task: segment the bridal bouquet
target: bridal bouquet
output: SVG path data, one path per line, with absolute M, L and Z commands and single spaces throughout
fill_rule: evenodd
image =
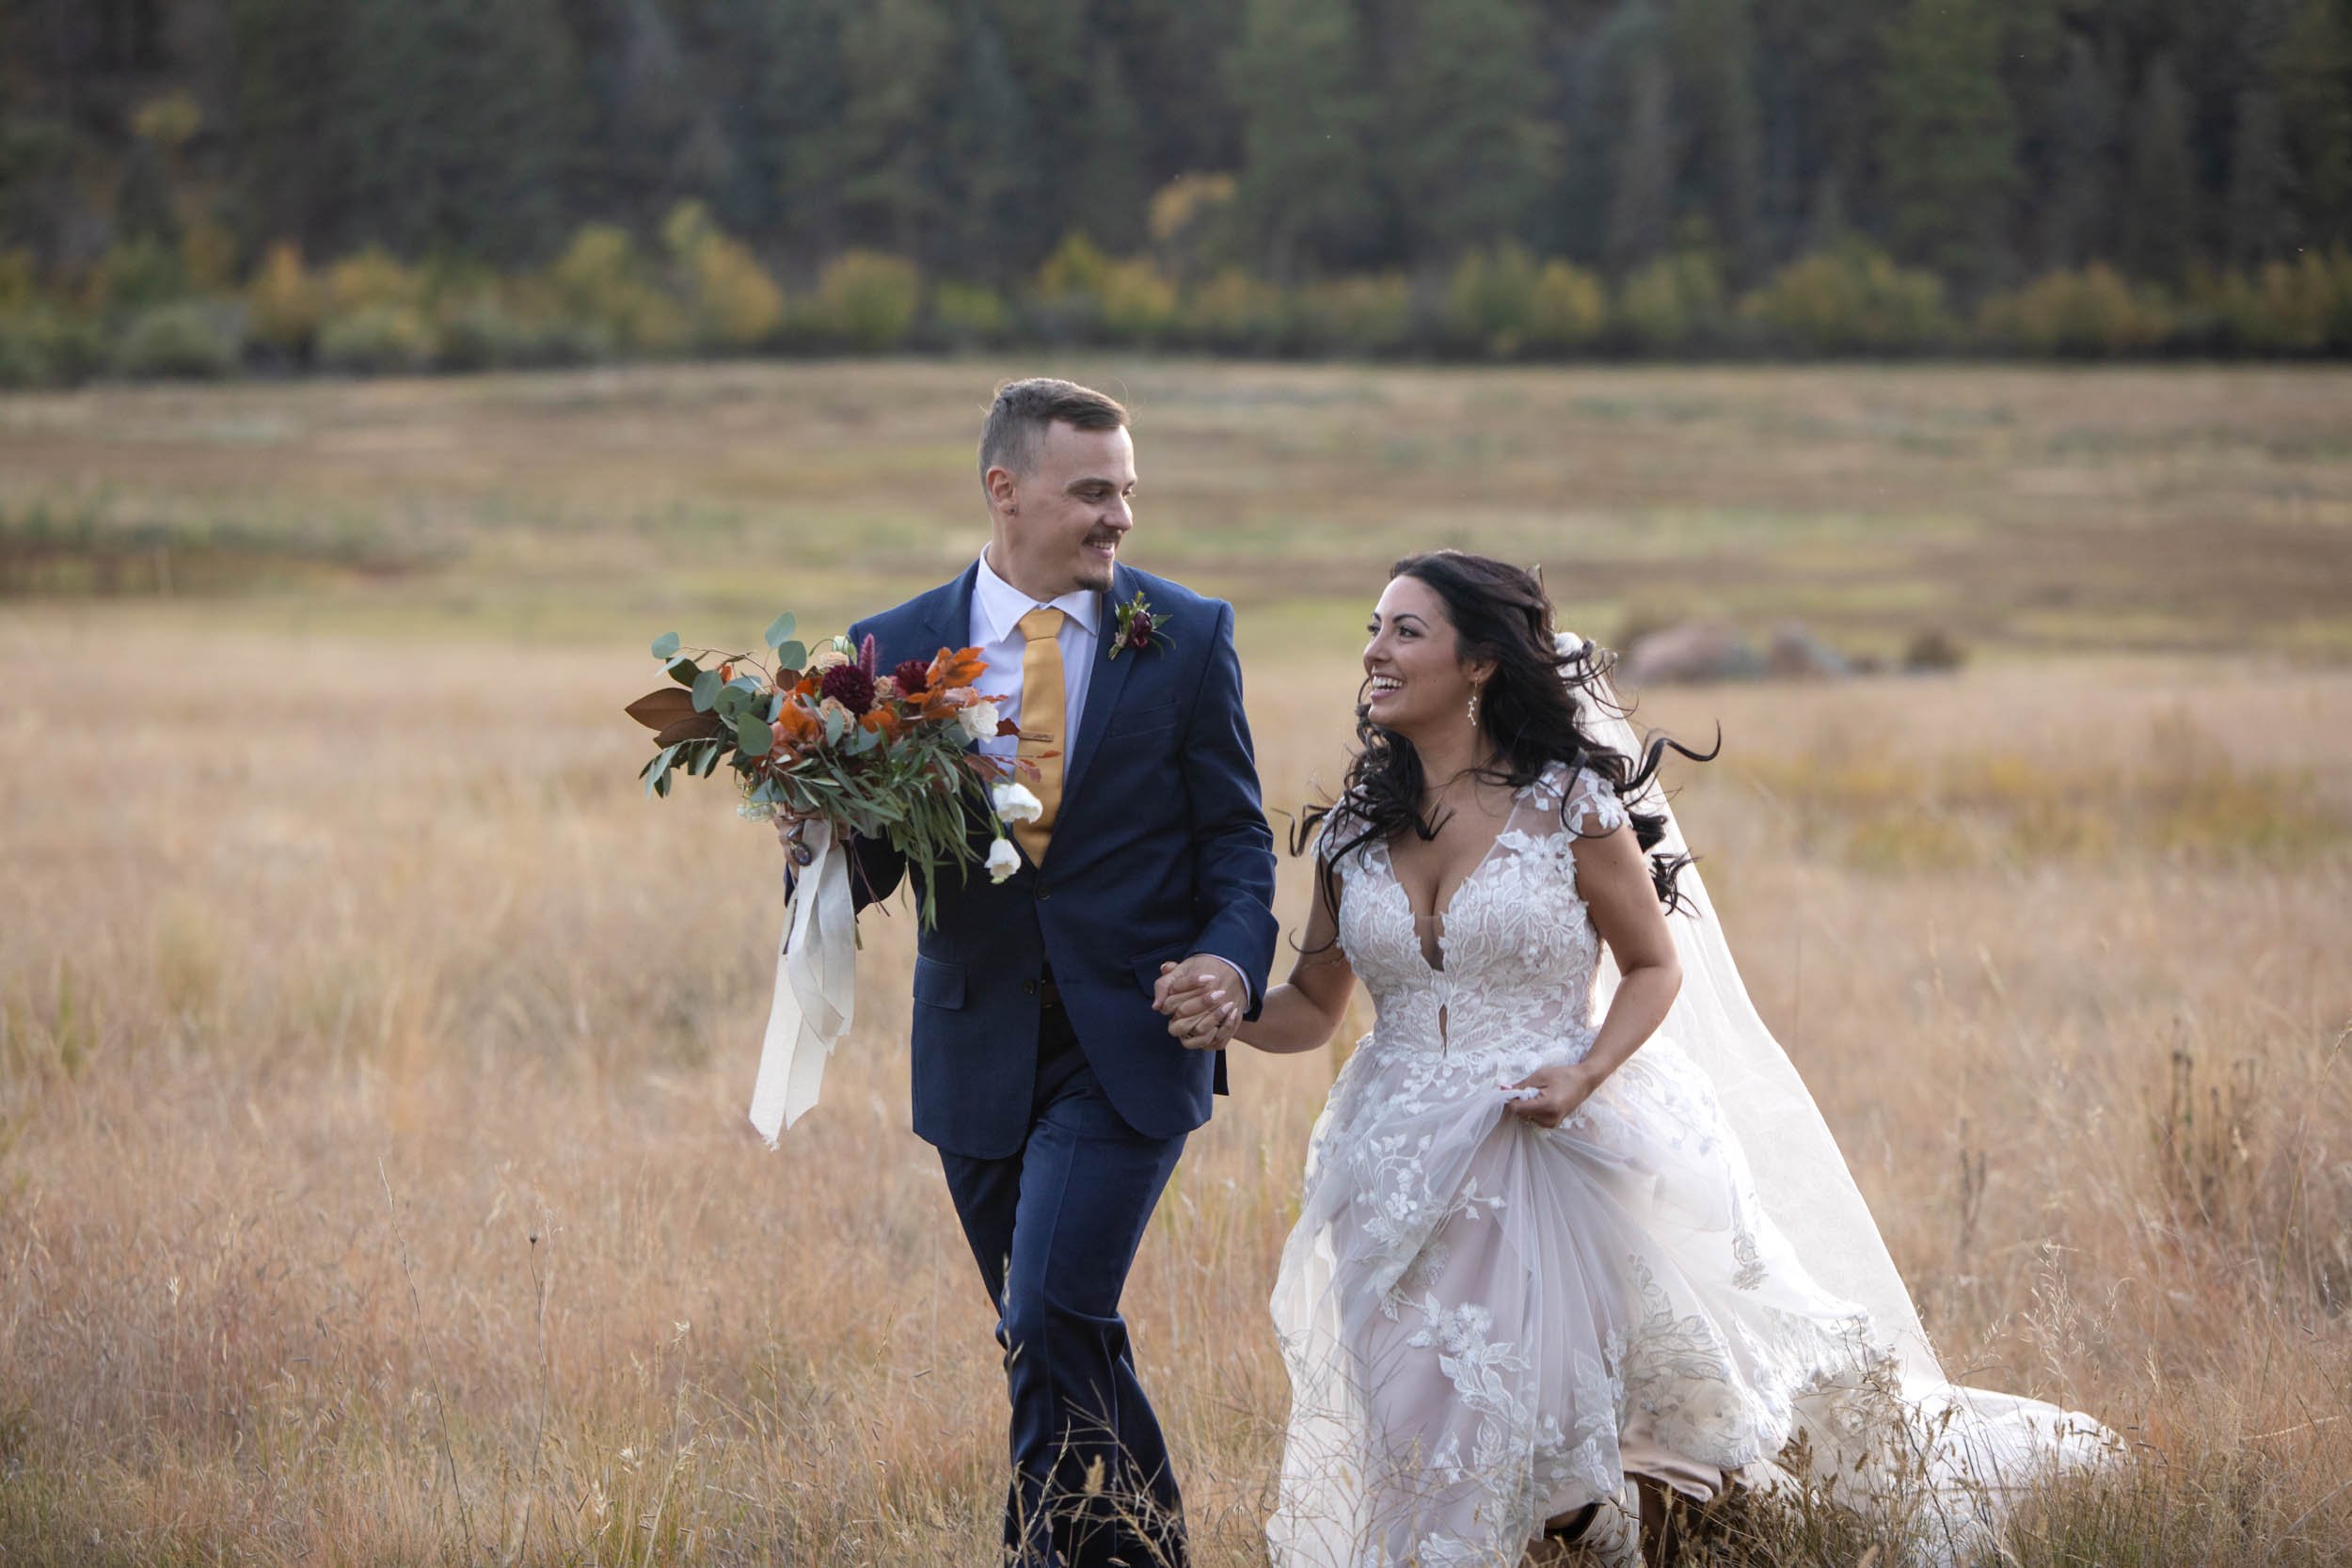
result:
M 793 851 L 799 868 L 778 961 L 777 985 L 754 1097 L 751 1118 L 770 1143 L 816 1102 L 824 1062 L 853 1019 L 856 931 L 850 856 L 839 841 L 843 831 L 887 842 L 906 859 L 923 925 L 934 922 L 936 879 L 946 867 L 968 876 L 983 821 L 994 829 L 984 864 L 997 881 L 1019 866 L 1006 824 L 1035 819 L 1042 806 L 1017 775 L 1034 764 L 1004 762 L 971 750 L 972 741 L 1019 732 L 974 687 L 986 666 L 976 648 L 947 649 L 879 673 L 872 637 L 856 648 L 838 636 L 810 649 L 795 638 L 795 618 L 787 612 L 771 625 L 763 641 L 775 657 L 772 670 L 758 657 L 703 649 L 687 656 L 674 632 L 655 640 L 650 650 L 675 683 L 640 697 L 626 711 L 654 733 L 658 751 L 640 772 L 647 796 L 666 796 L 676 772 L 707 778 L 724 762 L 736 775 L 744 816 L 766 820 L 782 809 L 820 819 L 830 829 Z

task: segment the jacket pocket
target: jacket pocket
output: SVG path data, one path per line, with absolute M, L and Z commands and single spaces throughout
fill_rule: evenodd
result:
M 1104 732 L 1105 736 L 1130 736 L 1169 728 L 1178 721 L 1179 705 L 1171 702 L 1152 706 L 1116 712 L 1111 716 Z
M 916 1003 L 945 1009 L 960 1009 L 965 1005 L 965 974 L 964 966 L 918 955 L 914 965 L 913 996 Z
M 1129 961 L 1140 989 L 1147 998 L 1154 994 L 1160 975 L 1160 965 L 1165 962 L 1180 962 L 1192 952 L 1191 943 L 1187 942 L 1136 956 Z

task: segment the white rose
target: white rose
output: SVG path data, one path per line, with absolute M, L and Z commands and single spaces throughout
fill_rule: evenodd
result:
M 958 721 L 967 736 L 976 740 L 990 738 L 997 735 L 1000 720 L 997 705 L 992 701 L 978 701 L 958 710 Z
M 993 882 L 1001 883 L 1012 876 L 1020 868 L 1020 857 L 1013 844 L 1006 838 L 998 837 L 992 843 L 986 862 L 986 867 Z
M 992 797 L 997 815 L 1007 822 L 1023 823 L 1038 821 L 1042 816 L 1042 801 L 1025 785 L 1017 782 L 1004 782 L 993 786 Z

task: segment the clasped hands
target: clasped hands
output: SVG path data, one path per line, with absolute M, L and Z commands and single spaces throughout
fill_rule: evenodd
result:
M 1163 962 L 1154 990 L 1153 1008 L 1168 1018 L 1168 1033 L 1187 1049 L 1213 1051 L 1226 1047 L 1244 1015 L 1240 978 L 1228 961 L 1208 954 L 1196 954 L 1180 962 Z

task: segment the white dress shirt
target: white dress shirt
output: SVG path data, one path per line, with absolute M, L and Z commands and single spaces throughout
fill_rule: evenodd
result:
M 968 637 L 988 666 L 975 686 L 983 697 L 998 705 L 1000 717 L 1018 722 L 1022 716 L 1022 687 L 1026 641 L 1019 629 L 1020 619 L 1041 605 L 993 570 L 984 551 L 980 559 L 970 610 Z M 1056 741 L 1066 778 L 1095 660 L 1102 600 L 1100 593 L 1078 589 L 1045 603 L 1066 613 L 1057 639 L 1062 659 L 1067 736 Z M 979 749 L 990 755 L 1011 758 L 1017 751 L 1017 736 L 1001 736 L 981 740 Z
M 1000 718 L 1020 721 L 1024 660 L 1027 643 L 1018 626 L 1023 617 L 1041 605 L 996 573 L 983 552 L 978 562 L 968 630 L 970 644 L 978 648 L 988 667 L 975 686 L 981 696 L 998 704 Z M 1066 613 L 1057 637 L 1063 663 L 1067 735 L 1058 743 L 1066 781 L 1098 648 L 1103 595 L 1091 590 L 1075 590 L 1045 603 Z M 1018 736 L 1001 736 L 981 740 L 978 748 L 990 755 L 1010 758 L 1017 752 Z M 1251 1004 L 1254 988 L 1227 962 L 1217 960 L 1236 981 L 1245 1008 Z

